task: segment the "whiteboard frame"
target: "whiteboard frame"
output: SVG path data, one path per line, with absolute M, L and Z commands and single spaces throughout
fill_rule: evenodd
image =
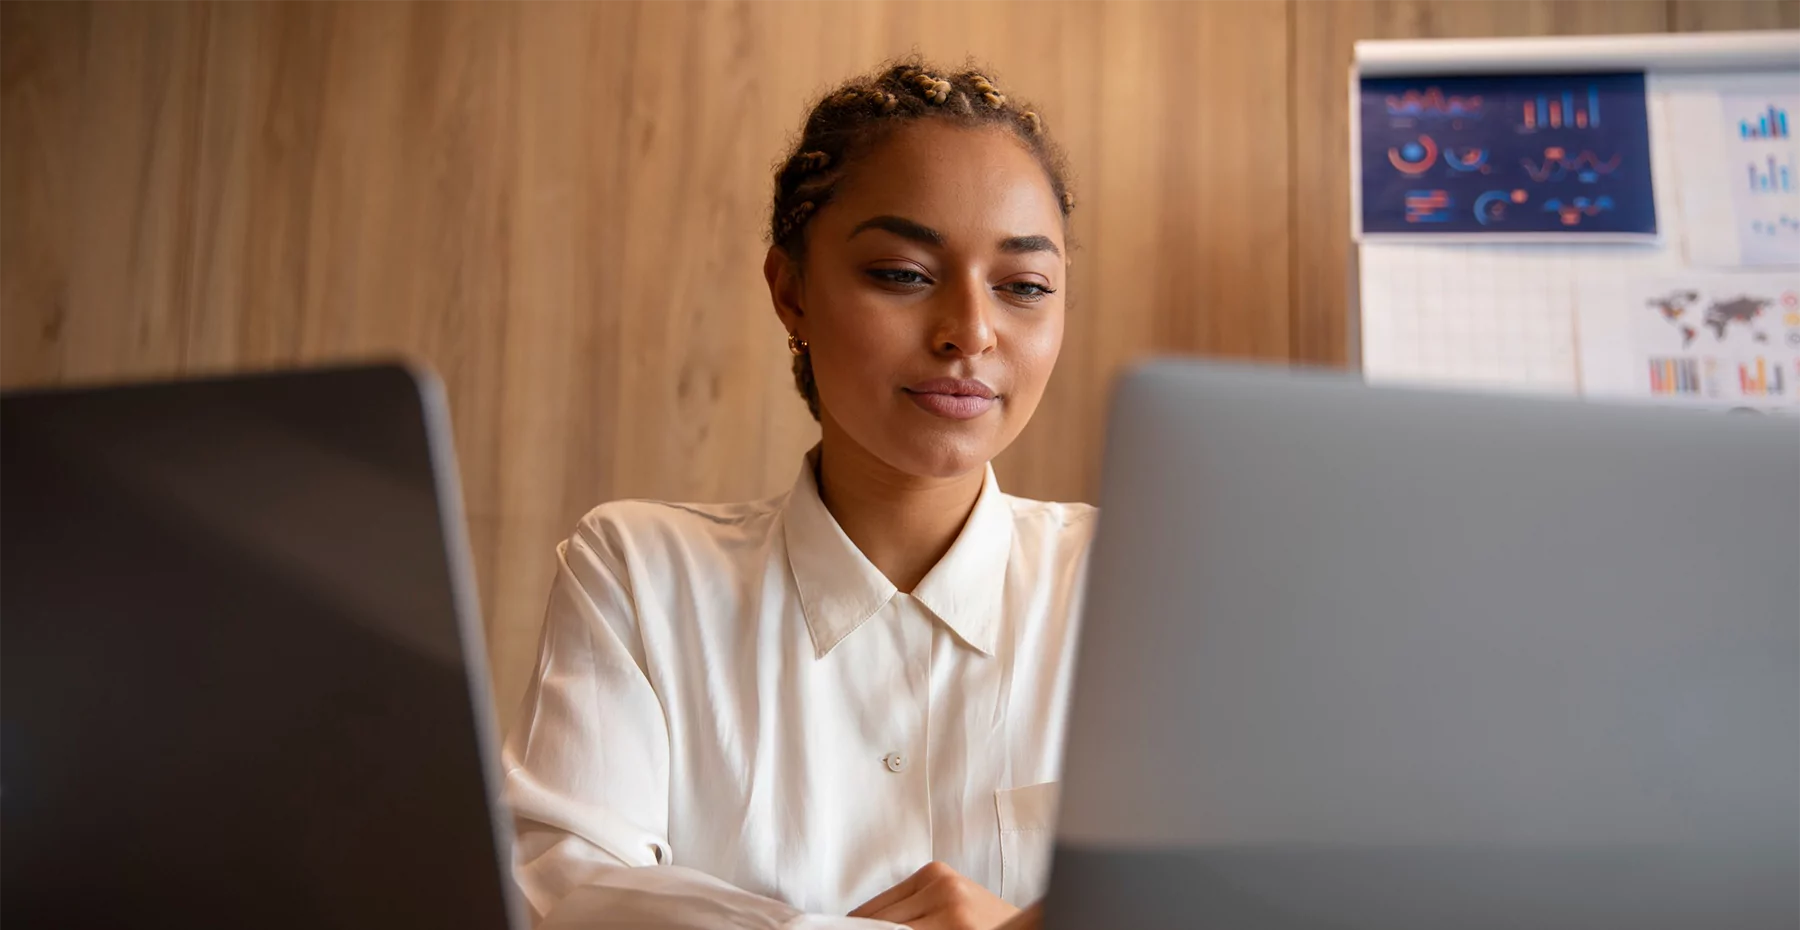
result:
M 1346 336 L 1353 349 L 1346 360 L 1352 370 L 1365 374 L 1362 290 L 1363 243 L 1383 244 L 1397 241 L 1430 242 L 1457 247 L 1518 243 L 1521 237 L 1498 235 L 1431 236 L 1362 235 L 1360 85 L 1362 77 L 1421 77 L 1597 71 L 1637 71 L 1664 77 L 1793 72 L 1800 87 L 1800 30 L 1771 30 L 1749 32 L 1484 39 L 1370 40 L 1355 42 L 1353 60 L 1347 71 L 1351 225 Z M 1670 209 L 1681 210 L 1681 204 L 1667 204 L 1659 191 L 1657 205 L 1659 234 L 1657 238 L 1586 236 L 1562 240 L 1570 245 L 1640 243 L 1654 249 L 1679 246 L 1662 221 Z M 1658 108 L 1646 106 L 1654 139 Z M 1523 240 L 1542 245 L 1545 239 L 1524 235 Z M 1658 176 L 1673 167 L 1653 165 Z
M 1555 73 L 1571 71 L 1642 71 L 1727 73 L 1737 71 L 1800 70 L 1800 30 L 1767 30 L 1738 32 L 1464 39 L 1364 40 L 1354 43 L 1353 73 L 1368 77 Z

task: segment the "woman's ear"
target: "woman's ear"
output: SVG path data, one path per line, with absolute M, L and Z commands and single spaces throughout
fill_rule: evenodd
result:
M 769 288 L 772 304 L 784 328 L 791 334 L 799 335 L 803 316 L 801 276 L 796 262 L 781 247 L 771 245 L 766 255 L 764 265 L 764 275 Z

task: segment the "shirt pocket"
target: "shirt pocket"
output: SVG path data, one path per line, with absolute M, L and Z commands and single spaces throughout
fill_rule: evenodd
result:
M 1049 871 L 1059 791 L 1059 782 L 1047 782 L 1039 784 L 995 791 L 1002 865 L 1001 897 L 1010 904 L 1022 907 L 1039 899 L 1045 891 Z

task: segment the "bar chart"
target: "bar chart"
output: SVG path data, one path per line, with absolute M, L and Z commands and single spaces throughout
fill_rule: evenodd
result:
M 1747 175 L 1750 190 L 1755 193 L 1787 193 L 1793 191 L 1793 167 L 1792 160 L 1778 161 L 1778 156 L 1770 155 L 1762 163 L 1752 162 L 1747 165 Z
M 1448 191 L 1440 189 L 1408 190 L 1405 200 L 1407 223 L 1445 223 L 1451 219 L 1449 209 L 1453 203 Z
M 1648 361 L 1649 386 L 1651 395 L 1698 395 L 1702 393 L 1697 358 L 1653 358 Z
M 1728 181 L 1735 222 L 1735 249 L 1740 267 L 1800 267 L 1800 160 L 1800 142 L 1791 133 L 1790 116 L 1800 104 L 1800 93 L 1790 93 L 1771 87 L 1719 95 L 1723 151 L 1727 157 L 1719 163 L 1720 181 Z
M 1770 365 L 1766 359 L 1758 357 L 1753 363 L 1747 361 L 1739 364 L 1738 369 L 1741 393 L 1747 397 L 1781 397 L 1785 392 L 1783 367 L 1779 364 Z
M 1738 120 L 1739 135 L 1741 139 L 1784 139 L 1789 137 L 1787 110 L 1777 105 L 1769 104 L 1764 112 L 1754 118 L 1745 118 Z
M 1684 271 L 1645 277 L 1622 288 L 1610 282 L 1583 289 L 1577 304 L 1583 390 L 1633 396 L 1671 406 L 1800 410 L 1800 339 L 1788 339 L 1790 333 L 1800 337 L 1800 286 L 1791 273 L 1779 271 L 1749 273 L 1734 271 Z
M 1598 85 L 1589 85 L 1579 99 L 1576 93 L 1568 90 L 1559 94 L 1540 94 L 1534 99 L 1525 99 L 1521 105 L 1521 126 L 1527 131 L 1555 128 L 1596 128 L 1600 126 L 1600 97 Z

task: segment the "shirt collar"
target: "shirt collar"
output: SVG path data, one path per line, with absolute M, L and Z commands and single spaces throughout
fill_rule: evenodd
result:
M 783 531 L 791 568 L 817 657 L 821 658 L 891 600 L 898 590 L 856 547 L 823 504 L 813 472 L 816 451 L 808 455 L 784 508 Z M 976 505 L 954 543 L 911 594 L 965 643 L 986 655 L 994 654 L 1006 568 L 1011 552 L 1013 525 L 1012 514 L 989 465 Z

